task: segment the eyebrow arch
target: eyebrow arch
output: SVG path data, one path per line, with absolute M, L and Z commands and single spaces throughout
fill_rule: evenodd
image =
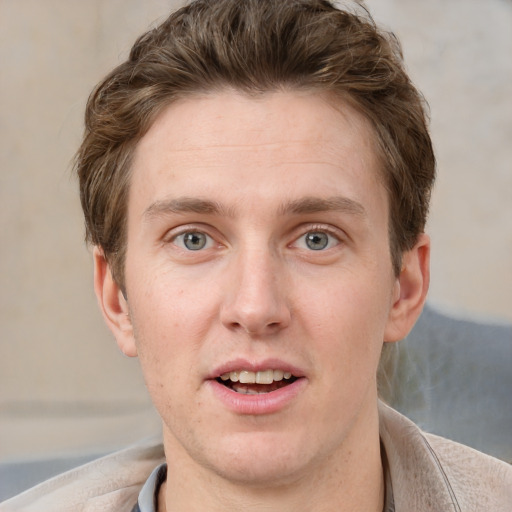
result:
M 366 209 L 358 202 L 346 197 L 335 196 L 328 198 L 306 197 L 292 201 L 281 206 L 279 213 L 284 215 L 289 214 L 306 214 L 323 212 L 334 211 L 360 216 L 366 216 Z
M 144 212 L 143 217 L 148 220 L 152 218 L 168 214 L 176 214 L 191 213 L 217 215 L 232 216 L 232 212 L 227 209 L 222 205 L 216 202 L 198 198 L 184 197 L 157 201 L 151 204 Z

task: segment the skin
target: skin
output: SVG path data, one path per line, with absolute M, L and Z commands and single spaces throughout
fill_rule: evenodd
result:
M 95 248 L 95 288 L 104 316 L 124 354 L 138 356 L 151 397 L 162 418 L 169 477 L 161 492 L 159 510 L 292 510 L 296 511 L 383 510 L 383 482 L 378 433 L 376 371 L 383 342 L 403 339 L 421 311 L 428 286 L 429 238 L 422 234 L 413 249 L 403 254 L 404 267 L 399 277 L 393 274 L 388 237 L 388 201 L 373 143 L 373 131 L 364 118 L 348 105 L 317 93 L 286 91 L 251 98 L 230 90 L 177 101 L 161 114 L 136 148 L 128 207 L 128 235 L 125 271 L 127 302 L 114 281 L 100 248 Z M 299 369 L 302 377 L 298 394 L 270 414 L 248 414 L 231 411 L 212 390 L 210 378 L 218 367 L 238 357 L 255 364 L 271 357 Z M 192 231 L 207 234 L 204 249 L 192 251 L 184 244 L 183 234 Z M 313 251 L 306 243 L 306 233 L 326 233 L 327 247 Z

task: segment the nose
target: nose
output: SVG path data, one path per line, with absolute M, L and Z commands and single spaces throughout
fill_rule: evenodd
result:
M 220 314 L 222 323 L 230 330 L 241 330 L 253 336 L 266 336 L 277 333 L 289 325 L 291 316 L 289 306 L 286 299 L 287 295 L 287 288 L 284 276 L 276 257 L 272 257 L 269 251 L 262 250 L 258 251 L 245 251 L 239 254 L 230 267 L 226 292 Z

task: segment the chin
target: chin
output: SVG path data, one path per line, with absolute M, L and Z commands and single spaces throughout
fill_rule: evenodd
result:
M 305 471 L 295 467 L 301 465 L 280 461 L 256 461 L 252 460 L 245 463 L 240 463 L 234 466 L 218 468 L 218 474 L 224 479 L 231 482 L 236 485 L 247 487 L 262 488 L 266 489 L 283 487 L 299 480 Z
M 312 462 L 308 458 L 304 448 L 304 443 L 291 443 L 289 438 L 284 440 L 280 435 L 268 434 L 244 434 L 241 439 L 230 439 L 225 441 L 225 450 L 220 449 L 215 456 L 217 463 L 212 464 L 219 475 L 227 480 L 239 485 L 259 487 L 279 487 L 300 479 L 301 475 L 308 474 L 308 469 Z

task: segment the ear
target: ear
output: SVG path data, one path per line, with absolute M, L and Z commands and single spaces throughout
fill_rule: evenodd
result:
M 385 331 L 384 342 L 400 341 L 409 333 L 422 311 L 429 285 L 430 277 L 430 238 L 425 234 L 421 234 L 413 248 L 403 254 L 401 274 L 396 278 L 395 289 L 395 295 Z
M 96 296 L 105 321 L 107 325 L 113 334 L 119 347 L 124 354 L 130 357 L 137 357 L 137 352 L 130 315 L 128 304 L 119 286 L 113 279 L 110 266 L 105 258 L 102 249 L 96 246 L 93 250 L 94 268 L 94 287 Z

